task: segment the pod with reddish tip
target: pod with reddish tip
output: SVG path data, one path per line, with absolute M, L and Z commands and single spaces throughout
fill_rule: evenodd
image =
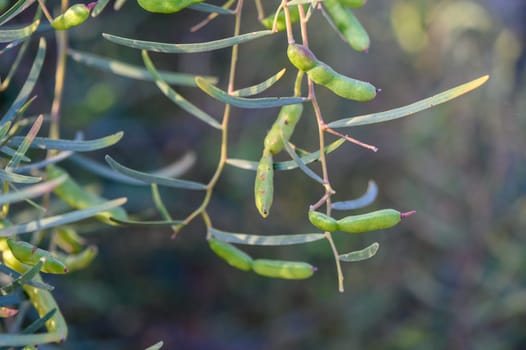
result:
M 262 217 L 266 218 L 268 216 L 273 200 L 273 177 L 274 173 L 273 164 L 273 158 L 271 153 L 265 149 L 258 165 L 255 181 L 254 189 L 255 199 L 255 203 L 258 210 Z
M 309 210 L 308 217 L 309 217 L 309 221 L 315 226 L 323 231 L 334 232 L 338 230 L 338 227 L 337 220 L 322 213 L 313 210 Z
M 276 120 L 267 134 L 264 140 L 264 146 L 270 153 L 274 155 L 280 152 L 284 147 L 283 140 L 288 141 L 292 135 L 297 124 L 301 116 L 303 109 L 303 104 L 294 104 L 282 106 Z
M 88 5 L 82 4 L 76 4 L 68 8 L 65 12 L 58 16 L 50 23 L 53 28 L 57 30 L 66 30 L 72 27 L 77 26 L 86 21 L 89 17 L 90 12 L 92 7 L 94 7 L 94 3 Z
M 334 71 L 330 66 L 318 60 L 314 54 L 305 46 L 298 44 L 289 44 L 287 51 L 288 58 L 293 65 L 300 70 L 306 72 L 310 79 L 319 85 L 326 87 L 338 95 L 345 98 L 363 102 L 371 100 L 375 98 L 378 90 L 371 84 L 367 82 L 351 78 Z
M 205 1 L 203 0 L 137 0 L 138 4 L 145 10 L 149 12 L 155 13 L 159 13 L 168 14 L 175 13 L 187 7 Z
M 262 259 L 257 259 L 253 261 L 252 268 L 258 274 L 266 277 L 288 279 L 305 279 L 311 277 L 316 270 L 315 267 L 305 262 L 276 260 Z
M 252 265 L 253 259 L 247 254 L 238 248 L 229 243 L 217 240 L 218 239 L 209 239 L 209 246 L 213 252 L 224 260 L 230 265 L 234 267 L 244 271 L 248 271 L 252 269 Z
M 60 260 L 47 251 L 39 248 L 29 243 L 22 241 L 18 241 L 11 239 L 7 239 L 7 244 L 11 251 L 14 257 L 22 263 L 32 266 L 43 260 L 44 262 L 41 269 L 42 272 L 57 274 L 63 274 L 69 271 L 65 264 Z
M 399 211 L 392 209 L 384 209 L 360 215 L 348 216 L 337 221 L 338 227 L 340 231 L 351 233 L 360 233 L 390 228 L 398 224 L 402 218 L 413 214 L 415 212 L 400 213 Z

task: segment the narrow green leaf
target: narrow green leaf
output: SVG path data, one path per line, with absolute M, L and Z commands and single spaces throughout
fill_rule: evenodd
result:
M 0 43 L 4 43 L 25 38 L 29 36 L 34 32 L 35 32 L 38 27 L 40 22 L 39 20 L 35 20 L 34 22 L 29 25 L 22 27 L 14 29 L 8 29 L 0 30 Z
M 332 203 L 331 208 L 335 210 L 350 210 L 362 208 L 367 206 L 373 203 L 378 193 L 378 187 L 375 182 L 371 180 L 368 184 L 367 190 L 363 195 L 356 199 L 346 201 L 336 202 Z
M 210 228 L 209 231 L 212 236 L 222 241 L 237 244 L 268 246 L 279 246 L 299 244 L 303 244 L 320 240 L 325 238 L 324 234 L 320 233 L 295 234 L 289 235 L 256 235 L 241 233 L 234 233 L 222 231 L 214 228 Z
M 46 48 L 46 42 L 44 38 L 40 38 L 38 51 L 32 66 L 29 74 L 23 86 L 15 100 L 11 106 L 3 117 L 0 121 L 0 125 L 13 120 L 16 115 L 18 110 L 23 106 L 28 99 L 33 89 L 40 74 L 41 68 L 43 64 L 45 56 Z
M 2 25 L 10 20 L 16 16 L 21 12 L 31 5 L 35 0 L 18 0 L 16 3 L 3 13 L 0 16 L 0 25 Z
M 354 262 L 366 260 L 372 258 L 377 252 L 379 248 L 379 244 L 375 242 L 369 246 L 361 250 L 352 252 L 345 254 L 339 255 L 338 259 L 341 261 L 346 262 Z
M 267 30 L 254 32 L 223 39 L 203 43 L 185 44 L 173 44 L 138 40 L 134 39 L 130 39 L 109 34 L 103 32 L 103 37 L 108 40 L 117 44 L 143 50 L 167 53 L 194 53 L 207 52 L 224 48 L 230 47 L 234 45 L 245 43 L 265 36 L 271 35 L 273 31 Z
M 198 3 L 200 4 L 195 4 L 188 7 L 190 9 L 194 9 L 192 10 L 199 11 L 209 13 L 213 13 L 227 15 L 231 15 L 235 14 L 235 11 L 221 7 L 206 3 Z
M 294 151 L 291 146 L 289 141 L 283 138 L 283 134 L 281 133 L 282 140 L 286 151 L 297 164 L 302 171 L 308 176 L 312 178 L 314 180 L 323 185 L 325 184 L 324 180 L 317 174 L 305 165 L 301 159 Z
M 128 200 L 125 198 L 121 198 L 112 200 L 96 206 L 81 210 L 79 210 L 58 215 L 35 220 L 24 224 L 10 226 L 0 230 L 0 237 L 8 237 L 13 235 L 26 233 L 46 229 L 57 226 L 79 221 L 93 216 L 101 212 L 123 205 Z
M 329 128 L 339 128 L 350 127 L 373 124 L 384 122 L 412 115 L 415 113 L 425 110 L 458 97 L 479 87 L 489 79 L 488 74 L 472 81 L 458 86 L 433 96 L 416 102 L 402 107 L 386 111 L 337 120 L 328 124 Z
M 49 149 L 70 151 L 77 152 L 87 152 L 106 148 L 115 144 L 123 137 L 124 132 L 118 132 L 98 139 L 90 140 L 74 140 L 54 139 L 38 137 L 35 138 L 30 147 L 33 148 Z M 11 146 L 17 146 L 21 144 L 25 138 L 16 136 L 9 140 L 7 144 Z
M 161 349 L 164 344 L 163 341 L 159 341 L 159 342 L 145 349 L 146 350 L 157 350 Z
M 46 159 L 41 160 L 41 161 L 18 167 L 14 169 L 14 172 L 18 173 L 22 173 L 37 169 L 41 169 L 45 167 L 50 164 L 54 164 L 63 160 L 69 157 L 75 153 L 68 151 L 63 151 L 55 155 Z
M 58 309 L 54 308 L 53 308 L 43 316 L 34 321 L 29 325 L 21 331 L 21 334 L 32 334 L 39 330 L 40 329 L 45 326 L 46 322 L 54 316 Z
M 48 284 L 41 281 L 34 280 L 30 280 L 25 282 L 26 284 L 36 288 L 44 290 L 51 291 L 55 288 L 54 287 Z M 1 272 L 12 277 L 13 278 L 19 278 L 22 274 L 16 271 L 1 263 L 0 264 L 0 272 Z
M 14 156 L 8 163 L 5 169 L 11 172 L 13 168 L 17 167 L 21 160 L 25 155 L 30 146 L 40 129 L 42 125 L 43 121 L 43 115 L 40 115 L 33 124 L 31 128 L 19 146 Z
M 2 138 L 6 136 L 11 126 L 11 122 L 8 122 L 0 126 L 0 138 Z
M 33 266 L 27 271 L 15 279 L 9 284 L 1 288 L 0 289 L 0 294 L 4 295 L 9 294 L 13 292 L 22 287 L 22 285 L 33 279 L 38 273 L 42 267 L 44 261 L 40 261 L 35 265 Z
M 10 69 L 7 75 L 2 82 L 0 86 L 0 91 L 4 91 L 8 88 L 12 78 L 17 70 L 22 59 L 26 52 L 30 42 L 29 40 L 26 40 L 20 48 L 15 59 L 12 64 L 11 63 Z
M 109 2 L 109 0 L 98 0 L 96 5 L 93 9 L 91 13 L 92 18 L 93 17 L 97 17 L 105 8 Z
M 178 220 L 167 220 L 149 221 L 127 220 L 112 218 L 111 219 L 111 220 L 122 225 L 135 226 L 164 226 L 179 225 L 184 223 L 184 221 Z
M 135 180 L 116 171 L 106 165 L 101 164 L 79 154 L 75 154 L 70 158 L 71 160 L 85 169 L 95 174 L 106 178 L 112 180 L 132 185 L 149 186 L 149 184 L 142 182 L 144 181 Z M 189 152 L 173 163 L 163 168 L 151 172 L 152 175 L 171 177 L 179 177 L 188 171 L 195 162 L 195 156 L 193 152 Z
M 35 185 L 30 186 L 18 191 L 10 193 L 0 195 L 0 205 L 8 203 L 13 203 L 23 201 L 27 199 L 34 198 L 38 197 L 46 193 L 51 192 L 54 188 L 58 186 L 66 180 L 68 176 L 62 176 L 55 179 Z
M 12 157 L 13 156 L 16 154 L 16 150 L 13 149 L 7 146 L 3 146 L 1 147 L 0 148 L 0 152 L 1 152 L 7 155 Z M 31 159 L 25 156 L 22 159 L 22 161 L 27 162 L 31 161 Z
M 285 68 L 274 75 L 262 82 L 258 84 L 232 92 L 231 96 L 245 97 L 255 95 L 265 91 L 281 79 L 281 77 L 285 74 L 286 70 Z
M 36 183 L 42 180 L 41 179 L 40 177 L 36 177 L 17 174 L 0 169 L 0 180 L 15 183 L 23 183 L 27 184 Z
M 198 76 L 195 80 L 199 88 L 212 97 L 224 103 L 243 108 L 265 108 L 278 107 L 286 105 L 301 103 L 308 101 L 308 98 L 296 97 L 279 97 L 257 98 L 251 98 L 253 99 L 233 96 L 218 88 L 203 78 Z
M 154 175 L 142 172 L 128 168 L 120 164 L 113 159 L 108 155 L 106 155 L 105 159 L 112 168 L 116 171 L 122 174 L 130 177 L 137 180 L 142 181 L 148 184 L 156 184 L 170 187 L 186 189 L 191 190 L 207 190 L 207 185 L 191 181 L 177 179 Z
M 257 171 L 258 163 L 257 161 L 251 161 L 242 159 L 230 158 L 225 162 L 228 164 L 246 170 Z M 277 171 L 281 171 L 290 170 L 298 168 L 298 163 L 293 160 L 290 161 L 276 162 L 273 163 L 273 168 Z M 320 151 L 316 151 L 304 156 L 300 158 L 304 164 L 308 164 L 313 162 L 319 160 L 320 156 Z M 345 143 L 345 139 L 338 139 L 325 148 L 325 154 L 328 154 L 339 148 L 341 145 Z
M 69 48 L 68 52 L 69 56 L 76 61 L 114 74 L 134 79 L 150 81 L 154 81 L 155 80 L 149 72 L 144 68 L 119 61 L 102 57 L 88 53 L 73 50 Z M 194 80 L 195 75 L 188 74 L 174 73 L 166 71 L 158 71 L 158 73 L 165 82 L 172 85 L 193 86 L 197 86 Z M 205 78 L 213 83 L 217 82 L 217 78 L 211 77 L 207 77 Z
M 120 10 L 127 0 L 115 0 L 114 6 L 114 10 Z
M 144 63 L 147 69 L 151 75 L 154 79 L 156 84 L 163 94 L 170 99 L 170 100 L 190 114 L 201 120 L 211 126 L 217 129 L 222 129 L 221 124 L 218 122 L 211 116 L 194 105 L 188 101 L 183 97 L 172 89 L 170 87 L 165 81 L 163 81 L 149 57 L 147 51 L 142 50 L 142 55 Z

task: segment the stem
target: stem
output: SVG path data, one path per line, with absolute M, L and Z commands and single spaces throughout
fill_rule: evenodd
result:
M 332 129 L 325 126 L 324 127 L 324 131 L 345 139 L 345 140 L 358 145 L 365 148 L 374 151 L 372 152 L 377 152 L 378 148 L 377 147 L 373 145 L 367 144 L 358 140 L 347 135 L 342 134 Z
M 177 232 L 183 227 L 189 224 L 197 216 L 204 213 L 209 203 L 215 186 L 221 175 L 227 160 L 228 131 L 228 127 L 230 116 L 231 108 L 229 104 L 225 105 L 221 127 L 221 141 L 220 158 L 215 172 L 208 184 L 205 196 L 200 206 L 195 210 L 184 220 L 182 225 L 177 228 L 175 232 Z M 231 94 L 234 90 L 234 85 L 235 75 L 238 57 L 238 45 L 234 45 L 232 48 L 228 86 L 227 92 Z M 241 16 L 243 4 L 243 0 L 239 0 L 235 12 L 235 21 L 234 36 L 240 35 L 241 20 Z M 208 217 L 208 224 L 212 225 Z M 204 223 L 207 223 L 206 218 Z
M 325 236 L 329 243 L 333 252 L 335 259 L 338 277 L 338 288 L 339 292 L 343 293 L 344 291 L 344 287 L 343 283 L 344 279 L 343 273 L 341 268 L 341 264 L 339 258 L 339 254 L 332 238 L 332 236 L 330 232 L 325 232 Z
M 59 138 L 59 127 L 61 103 L 62 100 L 66 66 L 68 41 L 67 30 L 62 31 L 55 31 L 57 43 L 57 65 L 55 79 L 54 98 L 52 104 L 50 117 L 51 121 L 49 134 L 50 138 Z M 69 0 L 61 0 L 61 11 L 65 12 L 69 5 Z M 48 155 L 52 154 L 50 151 Z
M 190 32 L 195 32 L 201 29 L 209 23 L 219 15 L 216 13 L 210 13 L 206 19 L 202 21 L 190 28 Z M 222 4 L 222 8 L 226 9 L 230 8 L 235 1 L 236 0 L 228 0 L 223 6 Z
M 280 7 L 282 7 L 284 11 L 286 24 L 286 30 L 287 34 L 288 44 L 294 44 L 295 42 L 293 35 L 292 29 L 292 25 L 290 16 L 290 12 L 287 4 L 287 0 L 282 0 Z M 274 22 L 276 23 L 276 18 Z M 277 15 L 280 12 L 278 11 Z
M 51 23 L 53 21 L 53 17 L 52 17 L 43 0 L 38 0 L 39 5 L 48 21 Z
M 331 195 L 335 193 L 330 184 L 330 181 L 328 173 L 326 156 L 324 151 L 325 147 L 325 135 L 324 133 L 326 126 L 315 94 L 313 81 L 308 77 L 308 96 L 312 104 L 316 117 L 318 128 L 320 155 L 320 161 L 322 169 L 324 183 L 325 193 L 319 201 L 310 208 L 317 208 L 326 203 L 326 213 L 329 217 L 331 214 Z M 344 292 L 344 287 L 343 282 L 344 278 L 339 258 L 339 254 L 333 240 L 330 232 L 325 232 L 325 236 L 331 247 L 334 257 L 336 265 L 338 280 L 338 288 L 340 292 Z M 302 6 L 300 6 L 299 11 L 303 44 L 304 46 L 308 47 L 307 20 Z

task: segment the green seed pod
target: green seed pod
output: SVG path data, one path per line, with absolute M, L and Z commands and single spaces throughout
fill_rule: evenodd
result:
M 7 239 L 7 244 L 16 259 L 25 264 L 33 266 L 43 259 L 44 263 L 41 269 L 42 272 L 58 274 L 68 273 L 68 269 L 62 261 L 55 257 L 49 252 L 23 241 L 16 241 L 12 239 Z
M 80 209 L 85 209 L 106 202 L 107 200 L 98 196 L 91 192 L 85 190 L 69 177 L 60 185 L 55 188 L 53 192 L 63 201 L 73 208 Z M 126 212 L 122 207 L 118 207 L 97 214 L 95 217 L 101 221 L 111 225 L 118 225 L 109 219 L 112 217 L 124 220 L 128 217 Z M 56 166 L 50 165 L 47 169 L 47 174 L 49 179 L 54 179 L 68 173 L 66 171 Z
M 55 244 L 68 253 L 79 253 L 86 242 L 86 240 L 77 233 L 72 227 L 66 226 L 61 226 L 55 229 L 55 233 L 54 240 Z
M 264 150 L 262 157 L 259 162 L 256 175 L 254 188 L 255 198 L 255 203 L 258 210 L 262 217 L 266 218 L 268 216 L 273 200 L 273 177 L 274 173 L 273 164 L 273 159 L 272 155 L 268 150 Z
M 77 26 L 86 21 L 89 17 L 90 11 L 94 7 L 96 3 L 91 3 L 88 5 L 80 4 L 76 4 L 70 7 L 63 13 L 55 18 L 51 23 L 52 27 L 57 30 L 66 30 L 72 27 Z
M 257 259 L 253 261 L 252 267 L 255 272 L 260 275 L 273 278 L 292 279 L 305 279 L 311 277 L 316 270 L 316 268 L 309 264 L 304 262 L 288 261 L 261 259 Z
M 315 226 L 323 231 L 334 232 L 338 230 L 338 225 L 336 220 L 335 219 L 324 214 L 313 210 L 309 210 L 308 217 L 309 217 L 309 221 Z
M 300 18 L 299 14 L 299 10 L 297 6 L 289 6 L 289 9 L 291 24 L 297 23 Z M 277 30 L 282 31 L 286 29 L 286 25 L 285 14 L 283 10 L 281 10 L 278 16 L 277 21 Z M 268 29 L 272 29 L 274 21 L 275 14 L 272 14 L 261 20 L 262 25 Z
M 205 0 L 137 0 L 138 4 L 145 10 L 149 12 L 156 13 L 170 14 L 175 13 L 187 7 L 204 1 Z
M 400 213 L 399 211 L 391 209 L 384 209 L 360 215 L 348 216 L 337 221 L 339 230 L 350 233 L 360 233 L 389 228 L 394 226 L 399 223 L 401 219 L 416 213 L 413 211 L 405 213 Z
M 358 8 L 362 7 L 366 4 L 367 0 L 338 0 L 341 5 L 346 6 L 352 8 Z
M 63 341 L 67 336 L 68 332 L 67 325 L 61 312 L 55 300 L 50 292 L 44 289 L 37 288 L 27 284 L 23 284 L 23 289 L 28 296 L 32 304 L 40 317 L 44 316 L 54 309 L 56 310 L 53 316 L 45 323 L 49 335 L 52 333 L 59 339 L 53 340 L 58 342 Z M 43 282 L 39 274 L 33 279 L 38 282 Z
M 299 69 L 306 72 L 310 79 L 317 84 L 324 86 L 340 96 L 345 98 L 363 102 L 371 100 L 377 95 L 377 89 L 370 83 L 348 77 L 335 71 L 328 65 L 318 60 L 312 52 L 307 48 L 298 44 L 290 44 L 287 51 L 290 62 Z
M 315 55 L 306 47 L 300 44 L 289 44 L 287 50 L 287 55 L 291 63 L 300 70 L 306 72 L 316 66 L 320 63 L 317 59 Z
M 230 265 L 241 270 L 247 271 L 251 270 L 252 266 L 253 259 L 247 254 L 233 245 L 226 242 L 221 241 L 214 239 L 209 239 L 209 246 L 213 252 L 224 260 Z
M 332 20 L 334 24 L 352 48 L 358 51 L 368 51 L 370 44 L 370 38 L 366 31 L 362 25 L 351 10 L 341 5 L 340 0 L 324 0 L 323 2 L 324 6 Z
M 284 146 L 281 134 L 283 134 L 283 138 L 288 141 L 290 138 L 301 116 L 303 109 L 303 104 L 284 105 L 281 109 L 276 120 L 264 139 L 264 146 L 270 153 L 274 155 L 280 152 Z
M 15 258 L 11 250 L 7 244 L 7 238 L 0 238 L 0 250 L 2 253 L 2 260 L 5 265 L 14 270 L 20 273 L 25 273 L 31 267 L 22 263 Z
M 77 254 L 65 254 L 55 253 L 55 256 L 63 262 L 70 272 L 80 270 L 88 267 L 98 254 L 98 248 L 94 245 L 90 245 L 84 250 Z

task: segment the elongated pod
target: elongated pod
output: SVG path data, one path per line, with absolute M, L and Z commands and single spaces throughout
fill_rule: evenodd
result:
M 340 96 L 345 98 L 363 102 L 374 99 L 377 93 L 377 89 L 370 83 L 348 77 L 335 71 L 328 65 L 318 60 L 312 52 L 305 46 L 298 44 L 289 44 L 287 51 L 288 58 L 293 65 L 299 69 L 306 72 L 311 80 L 320 85 L 324 86 Z
M 91 3 L 87 5 L 83 4 L 76 4 L 68 8 L 65 12 L 58 16 L 50 23 L 53 28 L 57 30 L 66 30 L 73 27 L 77 26 L 86 21 L 89 17 L 90 12 L 92 8 L 97 4 L 95 3 Z
M 308 217 L 309 217 L 309 221 L 315 226 L 323 231 L 334 232 L 338 230 L 338 225 L 336 220 L 335 219 L 324 214 L 313 210 L 309 210 Z
M 247 254 L 238 248 L 229 243 L 217 240 L 218 239 L 209 239 L 209 246 L 213 252 L 224 260 L 230 265 L 234 267 L 244 271 L 248 271 L 252 269 L 252 265 L 253 259 Z
M 187 7 L 204 1 L 202 0 L 137 0 L 138 4 L 145 10 L 149 12 L 155 13 L 159 13 L 168 14 L 175 13 Z
M 370 39 L 368 34 L 363 26 L 350 9 L 343 7 L 339 0 L 324 0 L 323 3 L 326 10 L 338 30 L 353 49 L 360 51 L 368 51 L 370 44 Z
M 106 202 L 106 199 L 98 196 L 91 192 L 85 190 L 70 177 L 60 185 L 56 187 L 53 191 L 59 198 L 70 206 L 77 209 L 84 209 Z M 100 220 L 111 225 L 115 225 L 117 224 L 109 219 L 113 217 L 124 220 L 127 219 L 127 213 L 123 208 L 118 207 L 97 214 L 95 217 Z M 57 166 L 51 165 L 47 169 L 47 174 L 49 179 L 54 179 L 68 173 Z
M 22 241 L 16 241 L 12 239 L 7 239 L 7 244 L 14 257 L 22 263 L 29 265 L 35 265 L 40 261 L 44 260 L 41 270 L 42 272 L 58 274 L 63 274 L 69 271 L 65 264 L 60 260 L 47 251 L 39 248 L 29 243 Z
M 94 245 L 90 245 L 80 252 L 76 254 L 67 254 L 55 253 L 55 256 L 63 262 L 66 266 L 70 272 L 79 270 L 87 268 L 95 258 L 98 253 L 98 248 Z
M 68 226 L 60 226 L 55 229 L 54 239 L 54 243 L 62 249 L 68 253 L 79 253 L 82 249 L 86 242 L 86 240 L 77 233 L 72 227 Z
M 252 265 L 253 270 L 258 274 L 266 277 L 288 279 L 305 279 L 311 277 L 316 270 L 316 268 L 305 262 L 276 260 L 262 259 L 255 259 Z
M 293 133 L 296 126 L 301 117 L 303 109 L 303 104 L 295 104 L 291 105 L 282 106 L 276 120 L 267 134 L 264 140 L 264 146 L 270 153 L 274 155 L 280 152 L 284 148 L 283 140 L 284 138 L 287 142 Z M 283 139 L 282 139 L 281 135 L 283 135 Z
M 360 215 L 348 216 L 337 221 L 339 230 L 350 233 L 360 233 L 389 228 L 398 224 L 402 218 L 409 216 L 415 213 L 414 211 L 403 213 L 393 209 L 384 209 Z
M 255 203 L 258 210 L 262 217 L 267 217 L 271 207 L 273 199 L 273 177 L 274 173 L 273 164 L 273 159 L 272 155 L 268 150 L 264 150 L 263 154 L 258 165 L 255 181 L 254 189 L 255 199 Z

